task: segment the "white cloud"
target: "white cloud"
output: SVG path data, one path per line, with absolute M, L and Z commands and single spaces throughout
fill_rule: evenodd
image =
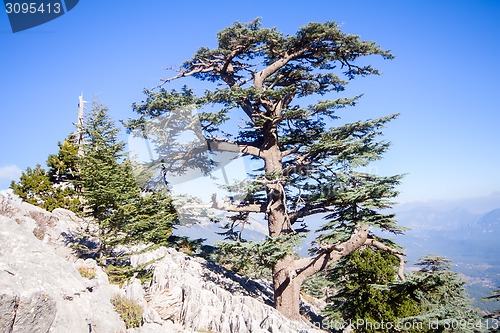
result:
M 15 165 L 10 165 L 6 166 L 0 167 L 0 179 L 15 180 L 21 176 L 22 170 L 18 167 Z

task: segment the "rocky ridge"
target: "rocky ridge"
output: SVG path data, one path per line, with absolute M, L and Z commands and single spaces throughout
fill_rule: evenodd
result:
M 226 333 L 269 332 L 289 332 L 314 333 L 321 332 L 305 322 L 300 323 L 289 321 L 269 305 L 272 298 L 272 290 L 266 282 L 249 280 L 198 257 L 193 257 L 165 247 L 131 257 L 131 266 L 152 262 L 153 278 L 148 282 L 142 283 L 137 279 L 132 279 L 120 288 L 109 283 L 106 273 L 91 259 L 78 258 L 70 246 L 76 237 L 89 227 L 88 223 L 71 212 L 63 209 L 57 209 L 50 213 L 14 198 L 0 195 L 0 332 L 15 333 L 25 332 L 120 333 L 124 332 L 135 333 L 214 332 Z M 143 308 L 142 326 L 127 329 L 110 302 L 116 294 L 135 301 Z M 78 271 L 80 267 L 93 271 L 95 276 L 90 279 L 82 277 Z

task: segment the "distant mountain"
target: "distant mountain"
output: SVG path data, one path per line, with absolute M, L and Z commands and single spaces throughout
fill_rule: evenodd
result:
M 406 211 L 415 208 L 420 208 L 425 207 L 439 211 L 450 211 L 457 208 L 464 209 L 472 213 L 483 214 L 496 209 L 500 207 L 500 191 L 486 196 L 451 200 L 434 200 L 426 202 L 409 202 L 400 204 L 395 207 L 399 211 Z
M 395 238 L 398 243 L 404 246 L 410 268 L 420 257 L 429 254 L 437 254 L 451 259 L 454 265 L 453 269 L 462 274 L 468 282 L 468 289 L 470 294 L 475 300 L 477 305 L 484 309 L 489 309 L 495 304 L 481 302 L 481 298 L 487 296 L 491 289 L 500 285 L 500 248 L 497 243 L 500 231 L 500 201 L 495 208 L 485 212 L 481 212 L 477 209 L 473 212 L 463 207 L 480 207 L 476 199 L 465 205 L 463 200 L 455 203 L 449 202 L 403 205 L 396 207 L 397 218 L 401 225 L 412 228 L 403 235 Z M 492 207 L 493 200 L 489 200 L 483 207 Z
M 481 217 L 477 223 L 477 225 L 482 234 L 486 236 L 498 239 L 498 232 L 500 229 L 500 209 L 495 209 L 486 214 L 482 217 Z

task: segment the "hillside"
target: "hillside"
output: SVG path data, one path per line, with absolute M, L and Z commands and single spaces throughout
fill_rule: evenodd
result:
M 143 283 L 134 278 L 120 287 L 109 283 L 107 274 L 91 259 L 78 258 L 71 248 L 82 231 L 93 226 L 71 212 L 63 209 L 57 209 L 50 213 L 32 205 L 0 196 L 0 332 L 51 332 L 94 333 L 127 332 L 131 333 L 196 332 L 319 332 L 306 323 L 292 322 L 281 316 L 275 309 L 268 305 L 271 301 L 271 290 L 269 285 L 262 281 L 252 281 L 239 276 L 203 259 L 186 255 L 169 248 L 162 247 L 154 251 L 132 256 L 130 260 L 133 266 L 153 262 L 147 267 L 153 272 L 152 278 Z M 132 300 L 143 310 L 141 327 L 127 329 L 110 302 L 117 295 Z M 88 279 L 80 275 L 82 271 L 92 272 Z

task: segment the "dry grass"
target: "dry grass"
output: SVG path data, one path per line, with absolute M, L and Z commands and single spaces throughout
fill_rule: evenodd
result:
M 135 302 L 129 299 L 123 297 L 117 294 L 111 301 L 117 312 L 125 323 L 127 329 L 129 328 L 138 327 L 142 325 L 142 320 L 143 310 L 141 306 Z
M 96 277 L 97 276 L 96 271 L 96 269 L 92 267 L 80 266 L 78 269 L 78 271 L 82 277 L 89 279 L 92 279 Z

